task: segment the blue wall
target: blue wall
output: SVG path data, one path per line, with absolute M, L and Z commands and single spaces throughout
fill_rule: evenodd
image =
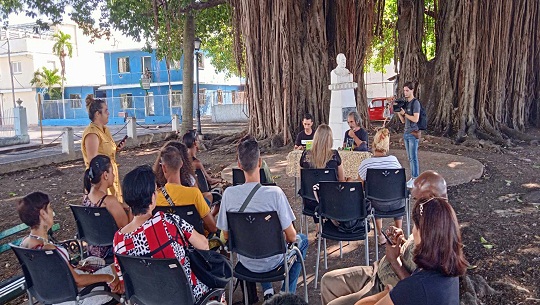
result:
M 150 53 L 134 50 L 132 51 L 121 51 L 108 53 L 104 53 L 105 68 L 106 74 L 106 85 L 113 85 L 138 84 L 142 75 L 142 58 L 148 56 L 151 58 L 151 64 L 150 71 L 152 75 L 152 82 L 168 82 L 166 64 L 164 60 L 158 61 L 155 55 L 155 51 Z M 124 73 L 119 73 L 118 66 L 118 59 L 122 57 L 129 57 L 129 62 L 130 72 Z M 178 81 L 182 81 L 182 69 L 171 69 L 171 79 Z M 182 67 L 183 61 L 183 57 L 180 63 L 180 67 Z

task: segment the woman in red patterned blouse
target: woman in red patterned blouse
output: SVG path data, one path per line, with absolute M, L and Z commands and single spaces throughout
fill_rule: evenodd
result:
M 208 243 L 205 237 L 194 230 L 193 226 L 176 215 L 159 212 L 152 216 L 152 212 L 156 205 L 156 187 L 155 176 L 150 166 L 144 165 L 136 168 L 127 174 L 123 181 L 123 194 L 125 203 L 130 206 L 134 217 L 131 222 L 115 234 L 113 243 L 114 253 L 135 256 L 149 256 L 153 258 L 177 258 L 190 280 L 194 298 L 197 302 L 210 290 L 206 285 L 199 281 L 189 266 L 189 260 L 185 255 L 182 239 L 179 234 L 183 235 L 195 248 L 208 250 Z M 122 276 L 119 266 L 115 258 L 115 265 L 118 275 Z

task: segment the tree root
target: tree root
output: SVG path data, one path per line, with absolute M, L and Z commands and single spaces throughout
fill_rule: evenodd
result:
M 517 130 L 513 129 L 501 124 L 499 127 L 502 132 L 510 138 L 525 141 L 531 141 L 538 140 L 538 138 L 528 135 Z

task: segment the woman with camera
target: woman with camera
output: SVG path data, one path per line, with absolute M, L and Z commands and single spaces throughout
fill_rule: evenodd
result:
M 420 131 L 417 124 L 419 120 L 421 107 L 420 102 L 414 96 L 414 84 L 411 82 L 406 82 L 403 88 L 404 96 L 407 102 L 404 108 L 402 107 L 398 114 L 400 121 L 405 124 L 404 133 L 404 142 L 409 162 L 410 163 L 411 177 L 407 184 L 407 188 L 412 188 L 415 179 L 418 177 L 419 173 L 418 148 L 420 135 Z

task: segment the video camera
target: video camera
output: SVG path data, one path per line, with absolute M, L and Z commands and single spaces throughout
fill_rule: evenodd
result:
M 396 113 L 400 112 L 402 108 L 405 108 L 408 102 L 406 99 L 402 98 L 395 100 L 393 106 L 393 111 Z

